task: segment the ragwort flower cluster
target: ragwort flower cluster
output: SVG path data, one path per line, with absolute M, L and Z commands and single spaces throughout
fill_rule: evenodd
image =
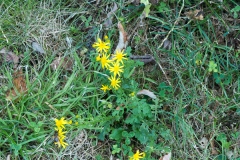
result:
M 62 118 L 58 120 L 59 119 L 55 119 L 55 123 L 56 127 L 55 129 L 57 132 L 57 141 L 54 143 L 58 145 L 58 147 L 61 147 L 62 145 L 63 149 L 64 147 L 65 149 L 68 144 L 64 141 L 66 137 L 65 135 L 67 132 L 65 131 L 65 127 L 64 125 L 68 124 L 72 124 L 72 121 L 68 121 L 63 118 L 65 117 L 62 117 Z
M 106 35 L 103 42 L 99 37 L 97 40 L 92 46 L 96 49 L 97 53 L 96 60 L 98 62 L 100 62 L 102 69 L 105 69 L 109 71 L 111 75 L 108 78 L 110 85 L 108 85 L 102 84 L 101 91 L 102 89 L 105 93 L 107 90 L 114 89 L 116 90 L 120 88 L 121 79 L 121 75 L 124 71 L 124 60 L 127 60 L 126 55 L 124 52 L 124 50 L 117 50 L 116 53 L 111 55 L 110 50 L 110 41 L 108 37 Z

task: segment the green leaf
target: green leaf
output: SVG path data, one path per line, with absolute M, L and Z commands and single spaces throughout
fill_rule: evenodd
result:
M 96 158 L 95 156 L 96 160 L 102 160 L 103 159 L 101 155 L 96 155 Z
M 122 134 L 123 137 L 128 137 L 128 132 L 127 131 L 123 131 Z
M 231 142 L 225 142 L 223 143 L 222 144 L 223 148 L 224 148 L 228 149 L 231 145 Z
M 141 4 L 142 2 L 145 6 L 144 11 L 143 9 L 143 13 L 145 13 L 145 17 L 148 17 L 148 13 L 149 15 L 151 5 L 148 0 L 141 0 Z
M 225 79 L 223 83 L 225 85 L 229 85 L 232 81 L 232 75 L 230 74 L 227 76 L 225 76 Z
M 146 4 L 143 12 L 145 13 L 145 17 L 148 17 L 150 10 L 151 4 L 148 4 L 147 6 Z
M 235 20 L 238 16 L 238 13 L 236 13 L 240 11 L 240 6 L 237 6 L 231 10 L 232 13 L 233 11 L 234 15 Z
M 130 132 L 128 135 L 128 137 L 134 137 L 135 133 L 134 132 Z
M 125 52 L 129 57 L 131 55 L 131 51 L 132 51 L 131 47 L 127 47 L 125 51 Z
M 169 129 L 165 129 L 161 128 L 161 130 L 160 134 L 166 141 L 171 139 L 172 138 L 171 135 L 171 131 Z
M 134 115 L 132 115 L 128 117 L 125 121 L 126 124 L 133 124 L 138 122 L 139 121 L 137 117 Z
M 203 54 L 199 53 L 196 55 L 196 59 L 200 59 L 201 60 L 203 56 Z
M 117 146 L 119 145 L 113 145 L 113 149 L 112 154 L 115 154 L 120 152 L 121 150 L 122 149 Z
M 224 78 L 224 75 L 223 74 L 213 73 L 213 75 L 214 79 L 217 84 L 220 84 Z
M 157 7 L 159 12 L 169 11 L 169 9 L 166 4 L 167 3 L 161 2 L 158 7 Z
M 216 70 L 217 64 L 213 61 L 209 61 L 209 66 L 208 71 L 210 72 L 214 71 L 212 72 L 218 72 L 217 68 Z
M 240 138 L 240 132 L 235 132 L 237 133 L 232 133 L 231 135 L 234 139 L 238 139 L 239 136 Z
M 40 130 L 40 128 L 39 127 L 35 127 L 34 130 L 35 132 L 39 132 Z
M 100 133 L 98 136 L 98 139 L 104 141 L 105 139 L 106 131 L 104 130 L 101 132 Z
M 234 16 L 232 16 L 236 19 L 238 16 L 237 12 L 234 12 Z
M 226 141 L 227 139 L 226 135 L 223 133 L 222 133 L 218 135 L 216 139 L 218 139 L 216 140 L 223 142 L 221 141 Z
M 148 141 L 149 139 L 148 136 L 149 138 L 148 134 L 148 133 L 140 131 L 136 131 L 135 136 L 137 138 L 141 144 L 146 144 Z
M 114 139 L 114 140 L 118 141 L 122 139 L 122 135 L 123 129 L 121 128 L 117 129 L 113 129 L 112 133 L 110 135 L 110 139 Z
M 124 155 L 128 155 L 128 153 L 134 154 L 132 152 L 132 148 L 129 146 L 125 144 L 122 144 L 123 152 Z
M 217 136 L 217 140 L 221 142 L 222 143 L 222 147 L 228 149 L 230 147 L 231 143 L 232 142 L 227 142 L 227 138 L 225 134 L 223 133 L 222 133 Z
M 143 3 L 145 6 L 149 4 L 149 0 L 141 0 L 140 3 Z
M 14 150 L 15 157 L 16 156 L 17 156 L 19 151 L 22 147 L 22 145 L 20 144 L 12 144 L 11 143 L 10 148 Z
M 216 158 L 216 160 L 227 160 L 227 157 L 225 155 L 221 154 L 222 155 L 218 155 Z
M 149 117 L 152 117 L 151 109 L 150 109 L 149 105 L 146 105 L 142 106 L 142 111 L 143 115 L 145 115 Z
M 130 145 L 131 141 L 130 138 L 126 138 L 125 140 L 125 144 L 128 145 Z
M 135 67 L 139 66 L 143 66 L 144 63 L 139 61 L 135 61 L 130 59 L 129 60 L 125 62 L 124 67 L 125 65 L 124 69 L 125 67 L 124 71 L 124 75 L 123 73 L 124 78 L 128 78 L 127 79 L 131 77 L 131 76 L 134 72 L 135 71 Z
M 33 128 L 37 126 L 36 122 L 30 122 L 29 125 Z

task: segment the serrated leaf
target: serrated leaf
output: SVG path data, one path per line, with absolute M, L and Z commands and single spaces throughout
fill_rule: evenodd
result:
M 125 121 L 126 124 L 133 124 L 137 122 L 138 122 L 138 118 L 136 116 L 132 115 L 128 117 Z
M 142 111 L 143 115 L 148 115 L 150 118 L 152 116 L 150 107 L 145 105 L 145 106 L 142 107 Z
M 148 137 L 147 135 L 149 134 L 147 132 L 137 131 L 136 130 L 135 136 L 141 143 L 142 144 L 146 144 L 147 143 L 149 138 Z
M 123 129 L 121 128 L 117 129 L 114 129 L 110 135 L 110 137 L 109 135 L 110 139 L 113 139 L 118 141 L 121 140 L 122 136 Z

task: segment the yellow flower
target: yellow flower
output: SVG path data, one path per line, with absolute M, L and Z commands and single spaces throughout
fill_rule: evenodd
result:
M 107 53 L 110 48 L 110 41 L 105 41 L 107 42 L 102 41 L 99 37 L 97 40 L 97 42 L 96 42 L 91 46 L 97 50 L 97 52 L 101 53 L 105 53 L 103 52 Z
M 107 35 L 105 35 L 104 38 L 105 42 L 111 43 L 110 42 L 110 41 Z
M 54 129 L 57 131 L 58 135 L 57 142 L 54 143 L 58 145 L 58 147 L 62 147 L 61 146 L 64 148 L 66 148 L 67 144 L 68 145 L 65 141 L 64 143 L 64 140 L 66 136 L 64 134 L 67 132 L 62 130 L 66 129 L 65 128 L 65 126 L 63 125 L 68 124 L 72 124 L 72 120 L 67 121 L 63 116 L 60 120 L 56 119 L 55 120 L 55 124 L 57 128 Z
M 129 96 L 134 97 L 135 96 L 135 92 L 133 92 L 129 94 Z
M 108 90 L 110 90 L 110 89 L 107 85 L 103 85 L 101 86 L 103 87 L 99 88 L 105 92 Z
M 145 157 L 145 153 L 144 152 L 140 153 L 138 149 L 137 151 L 134 155 L 130 157 L 130 160 L 139 160 Z
M 122 70 L 123 66 L 120 66 L 118 62 L 115 63 L 112 63 L 113 66 L 111 67 L 109 67 L 109 71 L 112 72 L 113 72 L 114 76 L 119 75 L 120 77 L 120 73 L 123 72 L 123 68 Z
M 57 127 L 57 129 L 64 128 L 65 128 L 64 125 L 66 124 L 70 124 L 69 121 L 63 119 L 65 119 L 63 116 L 60 120 L 56 119 L 55 118 L 55 123 Z
M 72 124 L 72 120 L 70 120 L 69 119 L 68 124 Z
M 125 56 L 127 55 L 123 53 L 123 49 L 122 51 L 118 50 L 117 50 L 114 56 L 113 60 L 117 60 L 115 61 L 123 63 L 123 59 L 127 59 Z
M 103 54 L 101 60 L 100 61 L 102 68 L 106 68 L 104 67 L 108 68 L 110 63 L 111 63 L 111 59 L 110 61 L 109 58 L 110 55 L 107 56 L 106 54 Z
M 96 61 L 100 61 L 101 59 L 101 55 L 100 54 L 96 57 Z
M 63 132 L 61 127 L 60 129 L 59 127 L 58 132 L 58 141 L 54 143 L 58 145 L 58 147 L 62 147 L 61 146 L 64 148 L 66 148 L 67 144 L 68 145 L 65 141 L 64 143 L 64 139 L 67 137 L 64 135 L 66 132 Z
M 201 60 L 197 60 L 194 62 L 198 65 L 201 65 L 202 63 L 202 61 Z
M 110 77 L 112 78 L 107 78 L 110 80 L 111 84 L 112 87 L 117 90 L 120 86 L 119 85 L 120 81 L 121 82 L 119 78 L 117 78 L 114 76 Z

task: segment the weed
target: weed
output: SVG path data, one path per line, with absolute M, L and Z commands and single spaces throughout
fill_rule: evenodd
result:
M 0 2 L 0 138 L 0 159 L 123 159 L 143 159 L 152 160 L 172 156 L 172 159 L 239 159 L 240 152 L 239 147 L 240 92 L 239 51 L 239 4 L 237 0 L 225 1 L 178 1 L 174 0 L 166 1 L 119 1 L 105 0 L 99 1 L 75 0 L 15 1 L 5 0 Z M 141 62 L 130 57 L 145 57 L 151 55 L 151 63 Z M 64 116 L 63 123 L 73 123 L 57 127 L 56 123 Z M 204 136 L 204 148 L 200 143 Z M 36 47 L 41 48 L 40 54 Z

